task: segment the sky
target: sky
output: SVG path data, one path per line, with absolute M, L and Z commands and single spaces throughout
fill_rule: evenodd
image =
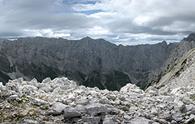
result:
M 195 0 L 0 0 L 0 38 L 32 37 L 36 36 L 47 37 L 61 37 L 67 39 L 80 39 L 87 36 L 95 39 L 102 38 L 116 44 L 132 45 L 149 43 L 153 44 L 165 40 L 168 42 L 175 42 L 179 41 L 190 33 L 195 31 Z

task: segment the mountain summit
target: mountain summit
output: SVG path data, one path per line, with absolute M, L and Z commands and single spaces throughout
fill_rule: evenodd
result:
M 187 38 L 184 39 L 187 41 L 195 41 L 195 33 L 191 33 Z

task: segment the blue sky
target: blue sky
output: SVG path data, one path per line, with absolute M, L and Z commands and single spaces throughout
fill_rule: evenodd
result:
M 100 10 L 85 10 L 83 11 L 78 11 L 78 13 L 82 13 L 88 15 L 99 13 L 104 11 Z
M 175 42 L 181 40 L 182 38 L 195 30 L 195 14 L 194 0 L 173 0 L 98 0 L 0 0 L 0 37 L 4 38 L 36 36 L 49 37 L 62 37 L 68 39 L 79 39 L 88 36 L 94 38 L 103 38 L 117 44 L 127 44 L 131 45 L 149 43 L 156 43 L 165 40 L 169 42 Z

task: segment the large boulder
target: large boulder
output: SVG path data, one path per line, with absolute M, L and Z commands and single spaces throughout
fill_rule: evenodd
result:
M 137 117 L 133 119 L 130 121 L 130 124 L 160 124 L 158 123 L 153 121 L 145 118 L 143 117 Z
M 69 108 L 65 108 L 63 112 L 64 112 L 64 119 L 78 118 L 80 118 L 82 116 L 81 113 L 81 112 L 74 108 L 68 107 Z

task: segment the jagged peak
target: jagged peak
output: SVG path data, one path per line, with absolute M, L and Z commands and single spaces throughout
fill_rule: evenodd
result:
M 92 37 L 87 36 L 81 39 L 82 40 L 95 40 L 91 38 Z
M 193 36 L 194 37 L 195 36 L 195 32 L 192 33 L 188 35 L 190 36 L 187 37 L 192 37 Z
M 106 45 L 116 46 L 116 45 L 102 38 L 96 39 L 90 38 L 92 37 L 86 36 L 88 37 L 85 37 L 78 41 L 81 41 L 88 44 L 90 43 L 92 44 L 96 43 L 95 44 L 103 45 L 101 44 Z
M 166 46 L 167 44 L 167 43 L 164 39 L 161 43 L 161 44 Z
M 164 39 L 162 42 L 163 44 L 167 44 L 167 43 Z
M 184 37 L 184 41 L 195 41 L 195 33 L 194 32 L 190 34 L 185 38 Z

